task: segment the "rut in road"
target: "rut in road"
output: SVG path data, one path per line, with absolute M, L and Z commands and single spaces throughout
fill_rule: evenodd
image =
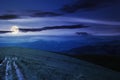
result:
M 6 62 L 7 58 L 6 56 L 4 59 L 0 64 L 1 67 L 5 62 Z
M 15 61 L 16 61 L 16 58 L 13 62 L 13 65 L 15 68 L 18 79 L 19 80 L 24 80 L 23 74 L 21 72 L 18 66 Z
M 13 80 L 12 71 L 11 62 L 12 64 L 11 58 L 7 58 L 6 68 L 5 73 L 6 71 L 5 76 L 5 80 Z
M 6 71 L 6 66 L 7 58 L 6 57 L 1 61 L 0 66 L 0 80 L 5 80 L 5 76 L 4 78 L 6 72 L 5 69 Z
M 16 62 L 17 61 L 17 57 L 5 57 L 1 63 L 0 64 L 0 70 L 1 68 L 0 72 L 1 73 L 2 73 L 4 74 L 1 76 L 5 78 L 0 78 L 2 80 L 25 80 L 23 75 L 19 67 Z M 14 78 L 16 75 L 17 78 L 16 79 Z M 3 72 L 5 73 L 1 72 L 1 71 L 5 71 Z M 4 66 L 4 70 L 3 69 Z

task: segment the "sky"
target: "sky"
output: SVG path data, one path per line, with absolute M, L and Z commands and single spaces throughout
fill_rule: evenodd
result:
M 12 26 L 18 26 L 20 30 L 20 32 L 16 35 L 120 35 L 120 1 L 118 0 L 58 0 L 13 0 L 0 0 L 0 36 L 11 35 L 11 32 L 9 32 Z M 77 24 L 77 28 L 76 26 Z

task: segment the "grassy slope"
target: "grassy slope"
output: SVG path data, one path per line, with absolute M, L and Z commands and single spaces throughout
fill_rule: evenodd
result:
M 76 56 L 76 58 L 90 62 L 104 67 L 117 71 L 119 71 L 120 73 L 120 56 L 118 55 L 74 55 L 75 58 Z
M 96 64 L 112 69 L 118 71 L 120 71 L 120 61 L 119 63 L 120 59 L 120 42 L 118 41 L 112 41 L 108 42 L 102 42 L 95 45 L 90 45 L 82 47 L 75 48 L 70 50 L 71 51 L 67 51 L 65 52 L 71 54 L 72 58 L 73 56 L 82 60 L 85 60 L 93 63 Z
M 120 80 L 119 72 L 117 72 L 101 67 L 84 61 L 73 58 L 67 56 L 61 55 L 51 52 L 42 51 L 29 49 L 23 48 L 6 47 L 4 48 L 0 48 L 0 58 L 2 61 L 4 57 L 18 57 L 17 63 L 19 67 L 24 75 L 25 80 L 74 80 L 72 79 L 79 80 Z

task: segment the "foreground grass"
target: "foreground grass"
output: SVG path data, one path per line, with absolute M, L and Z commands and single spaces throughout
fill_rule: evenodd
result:
M 120 59 L 120 55 L 98 55 L 92 54 L 94 55 L 87 55 L 89 54 L 85 55 L 81 54 L 83 55 L 74 55 L 73 57 L 77 58 L 81 60 L 87 61 L 88 62 L 96 64 L 107 68 L 120 72 L 120 61 L 119 63 Z
M 95 65 L 84 61 L 73 58 L 67 56 L 61 55 L 51 52 L 36 50 L 29 49 L 23 48 L 7 47 L 3 47 L 5 48 L 0 48 L 0 61 L 2 62 L 5 57 L 7 57 L 11 58 L 11 63 L 13 63 L 12 58 L 15 57 L 17 58 L 16 63 L 16 64 L 20 70 L 24 78 L 24 80 L 120 80 L 119 72 L 117 72 L 104 68 L 100 66 Z M 2 77 L 1 80 L 4 80 L 6 63 L 1 67 L 0 68 L 0 73 L 2 73 L 0 77 Z M 14 74 L 15 78 L 12 78 L 16 80 L 17 77 L 15 72 L 15 68 L 13 67 L 12 72 Z M 9 58 L 8 61 L 10 60 Z M 11 65 L 13 66 L 15 65 Z

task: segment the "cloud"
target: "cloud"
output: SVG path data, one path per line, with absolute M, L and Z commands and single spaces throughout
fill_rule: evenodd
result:
M 111 4 L 112 6 L 114 2 L 119 1 L 117 0 L 84 0 L 80 1 L 82 0 L 78 0 L 72 4 L 68 4 L 63 6 L 60 10 L 64 12 L 71 13 L 75 12 L 81 9 L 85 9 L 83 10 L 87 9 L 85 10 L 97 9 L 99 7 L 104 7 L 102 6 L 106 7 L 106 6 Z
M 34 32 L 48 30 L 61 29 L 76 29 L 88 27 L 89 26 L 79 25 L 68 25 L 66 26 L 57 26 L 49 27 L 37 28 L 20 28 L 18 29 L 22 32 Z
M 57 13 L 53 12 L 36 12 L 32 14 L 31 17 L 50 17 L 57 16 L 61 16 L 62 14 Z
M 0 15 L 0 20 L 8 20 L 21 19 L 28 17 L 34 17 L 32 18 L 37 17 L 39 17 L 37 18 L 42 17 L 51 17 L 64 15 L 59 13 L 53 12 L 43 11 L 35 10 L 31 10 L 29 11 L 22 11 L 20 12 L 12 11 L 12 14 L 11 12 L 7 12 L 4 14 Z
M 91 35 L 89 33 L 85 32 L 77 32 L 75 34 L 83 36 L 82 35 L 84 36 L 87 35 Z
M 0 20 L 4 20 L 15 19 L 19 18 L 19 16 L 14 14 L 7 14 L 3 15 L 0 15 Z
M 56 12 L 51 11 L 47 11 L 35 10 L 28 10 L 24 12 L 27 13 L 25 14 L 31 17 L 51 17 L 64 15 Z
M 39 28 L 19 28 L 20 33 L 31 32 L 37 32 L 49 30 L 54 30 L 63 29 L 61 30 L 66 29 L 76 29 L 85 28 L 89 26 L 79 25 L 64 25 L 62 26 L 52 26 Z M 2 30 L 1 29 L 0 34 L 12 33 L 12 31 L 8 30 L 9 31 Z
M 0 31 L 0 34 L 9 33 L 13 32 L 11 31 Z
M 25 22 L 29 23 L 32 22 L 36 22 L 37 24 L 43 22 L 48 22 L 46 21 L 50 22 L 51 21 L 55 23 L 58 22 L 62 22 L 60 21 L 65 22 L 68 23 L 66 22 L 72 23 L 85 24 L 92 24 L 105 25 L 119 26 L 120 26 L 120 21 L 114 21 L 106 20 L 92 19 L 83 18 L 69 17 L 53 17 L 55 18 L 48 17 L 42 18 L 44 17 L 40 18 L 26 18 L 16 19 L 8 20 L 6 21 L 13 22 L 20 22 L 22 24 L 23 23 L 27 23 Z

